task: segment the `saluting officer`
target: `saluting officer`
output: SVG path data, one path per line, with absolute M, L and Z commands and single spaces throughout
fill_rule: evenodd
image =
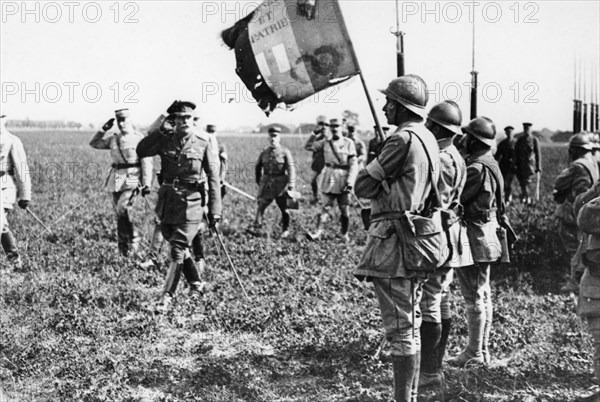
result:
M 325 165 L 323 154 L 324 153 L 313 150 L 313 144 L 326 138 L 328 124 L 327 119 L 323 116 L 319 116 L 317 119 L 317 124 L 307 141 L 305 145 L 305 150 L 312 152 L 311 169 L 313 172 L 313 176 L 311 180 L 311 187 L 313 198 L 311 201 L 312 204 L 317 204 L 319 200 L 319 176 L 323 170 Z
M 354 274 L 359 280 L 372 281 L 379 304 L 387 339 L 391 348 L 394 378 L 394 400 L 400 402 L 417 401 L 420 358 L 420 334 L 421 316 L 419 308 L 421 285 L 427 274 L 416 270 L 400 251 L 401 243 L 408 233 L 404 234 L 401 219 L 405 212 L 422 213 L 433 187 L 438 181 L 439 152 L 435 137 L 423 124 L 428 97 L 427 86 L 421 78 L 415 75 L 405 75 L 391 81 L 386 89 L 382 91 L 386 96 L 386 103 L 383 109 L 389 124 L 398 126 L 397 130 L 388 137 L 379 156 L 357 175 L 356 192 L 358 196 L 371 199 L 372 215 L 365 252 Z
M 444 101 L 433 107 L 429 113 L 425 125 L 434 135 L 440 149 L 440 174 L 438 185 L 442 208 L 446 209 L 449 215 L 446 219 L 447 232 L 450 242 L 448 261 L 440 268 L 431 274 L 423 286 L 423 293 L 420 305 L 422 316 L 421 333 L 421 365 L 419 385 L 421 388 L 434 387 L 441 387 L 443 383 L 443 374 L 442 365 L 448 338 L 452 326 L 449 293 L 449 288 L 453 278 L 453 268 L 471 265 L 472 259 L 467 238 L 466 227 L 461 217 L 462 209 L 460 198 L 466 182 L 466 162 L 453 144 L 453 137 L 461 134 L 462 112 L 454 101 Z
M 531 129 L 532 123 L 523 123 L 524 133 L 515 141 L 515 153 L 516 175 L 521 187 L 521 201 L 531 206 L 532 200 L 530 187 L 538 181 L 541 173 L 541 153 L 538 139 L 534 137 Z
M 219 188 L 219 164 L 217 153 L 207 135 L 196 127 L 193 122 L 196 106 L 193 102 L 175 101 L 167 110 L 168 116 L 162 128 L 151 133 L 138 144 L 137 152 L 140 157 L 150 157 L 156 155 L 161 156 L 161 166 L 162 184 L 159 190 L 156 211 L 161 223 L 161 229 L 163 236 L 171 245 L 171 261 L 165 287 L 162 296 L 162 306 L 166 308 L 175 294 L 181 271 L 190 285 L 190 292 L 200 292 L 204 284 L 201 280 L 189 250 L 190 243 L 197 232 L 203 213 L 201 190 L 199 184 L 203 170 L 207 175 L 208 193 L 208 216 L 210 227 L 215 227 L 221 217 L 221 198 Z M 171 122 L 175 125 L 171 130 L 167 125 Z
M 570 267 L 570 277 L 561 288 L 561 292 L 575 292 L 578 288 L 577 273 L 583 271 L 573 259 L 579 245 L 582 233 L 577 229 L 576 217 L 574 213 L 573 204 L 578 195 L 585 192 L 598 181 L 600 174 L 597 164 L 592 154 L 593 146 L 589 135 L 581 133 L 572 136 L 569 143 L 569 155 L 570 163 L 568 167 L 561 172 L 555 181 L 553 195 L 558 204 L 555 214 L 559 221 L 559 235 L 565 249 L 569 255 Z
M 320 176 L 319 185 L 323 199 L 323 206 L 322 211 L 318 218 L 316 232 L 306 236 L 311 240 L 316 241 L 322 236 L 323 230 L 322 225 L 330 219 L 330 210 L 337 199 L 340 212 L 341 233 L 345 241 L 349 240 L 348 234 L 349 224 L 348 205 L 358 169 L 355 145 L 353 141 L 341 135 L 340 129 L 341 123 L 339 119 L 335 118 L 330 120 L 329 127 L 331 134 L 331 138 L 325 138 L 313 144 L 313 152 L 323 152 L 325 167 Z
M 515 161 L 515 143 L 512 137 L 514 127 L 510 126 L 504 128 L 506 138 L 499 143 L 496 151 L 495 158 L 498 162 L 504 181 L 504 186 L 505 202 L 510 203 L 512 200 L 512 184 L 514 177 L 516 168 Z
M 456 357 L 447 361 L 453 365 L 462 367 L 469 363 L 488 363 L 490 359 L 488 345 L 492 322 L 493 308 L 490 284 L 490 263 L 498 261 L 502 256 L 502 247 L 496 231 L 499 227 L 497 211 L 504 209 L 498 204 L 504 202 L 503 192 L 503 179 L 492 151 L 496 143 L 496 128 L 492 120 L 486 117 L 477 117 L 468 124 L 464 144 L 467 155 L 467 180 L 460 199 L 464 209 L 464 218 L 467 228 L 467 235 L 473 259 L 473 264 L 456 269 L 457 276 L 465 302 L 466 308 L 468 332 L 468 340 L 466 348 Z
M 269 146 L 264 149 L 259 156 L 255 168 L 255 176 L 257 185 L 259 185 L 259 190 L 257 199 L 258 205 L 254 226 L 259 230 L 262 225 L 263 216 L 266 209 L 274 199 L 282 215 L 282 231 L 281 238 L 287 238 L 289 234 L 290 215 L 287 209 L 287 191 L 294 191 L 296 178 L 295 168 L 291 152 L 286 148 L 281 145 L 281 130 L 277 127 L 271 127 L 268 132 L 269 138 Z
M 17 247 L 16 240 L 12 232 L 6 219 L 9 210 L 13 209 L 18 198 L 18 206 L 23 209 L 29 208 L 32 193 L 30 174 L 25 151 L 21 140 L 7 130 L 5 125 L 6 119 L 6 115 L 0 115 L 0 181 L 2 197 L 1 199 L 2 221 L 1 244 L 9 262 L 13 265 L 14 269 L 19 270 L 23 268 L 23 263 Z
M 116 122 L 120 133 L 112 134 L 105 138 L 106 133 L 114 126 L 115 118 L 109 119 L 95 135 L 90 142 L 91 147 L 101 150 L 109 150 L 112 160 L 111 170 L 106 182 L 106 189 L 113 195 L 113 203 L 117 217 L 118 248 L 122 255 L 128 255 L 130 251 L 136 251 L 138 246 L 138 235 L 135 230 L 131 217 L 131 205 L 130 200 L 134 191 L 141 187 L 142 196 L 149 194 L 152 181 L 152 162 L 150 158 L 140 159 L 136 153 L 136 148 L 139 142 L 143 139 L 143 135 L 134 129 L 130 112 L 127 108 L 115 111 Z

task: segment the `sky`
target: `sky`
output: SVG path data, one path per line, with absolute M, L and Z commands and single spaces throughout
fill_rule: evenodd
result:
M 235 55 L 221 41 L 219 33 L 253 10 L 261 1 L 229 1 L 1 1 L 0 54 L 0 110 L 14 119 L 72 120 L 98 126 L 111 117 L 115 109 L 130 108 L 138 125 L 148 125 L 176 99 L 196 101 L 202 121 L 226 128 L 279 122 L 290 124 L 313 121 L 317 115 L 336 117 L 348 109 L 359 113 L 361 125 L 368 128 L 374 124 L 358 77 L 312 97 L 291 111 L 277 110 L 267 119 L 235 73 Z M 405 34 L 406 72 L 419 75 L 427 82 L 430 93 L 428 108 L 445 99 L 455 100 L 462 107 L 465 125 L 469 114 L 469 84 L 472 65 L 472 29 L 475 22 L 475 68 L 479 73 L 479 114 L 492 118 L 499 127 L 531 121 L 535 129 L 570 130 L 572 123 L 575 71 L 584 71 L 588 101 L 591 97 L 592 77 L 598 82 L 600 59 L 600 1 L 399 1 L 399 14 L 394 0 L 340 0 L 340 6 L 370 93 L 382 122 L 384 97 L 378 90 L 396 76 L 396 38 L 390 31 L 396 29 L 396 15 Z

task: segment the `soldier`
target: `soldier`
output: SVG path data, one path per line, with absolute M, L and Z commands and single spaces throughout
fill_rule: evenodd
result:
M 442 364 L 448 338 L 452 326 L 449 295 L 449 288 L 453 278 L 453 268 L 472 265 L 472 256 L 466 242 L 467 237 L 465 223 L 460 219 L 461 210 L 460 197 L 466 182 L 466 163 L 452 142 L 455 135 L 462 135 L 461 128 L 462 114 L 458 105 L 451 101 L 445 101 L 431 108 L 425 126 L 434 134 L 440 149 L 440 163 L 441 169 L 438 185 L 442 207 L 449 211 L 447 234 L 450 238 L 451 254 L 445 264 L 429 276 L 423 287 L 423 292 L 420 308 L 422 313 L 421 336 L 421 369 L 419 383 L 420 388 L 433 387 L 441 387 L 443 383 L 443 375 Z
M 531 131 L 532 122 L 523 124 L 524 133 L 515 141 L 515 157 L 516 175 L 521 187 L 521 201 L 529 205 L 533 204 L 530 192 L 530 187 L 539 181 L 541 172 L 541 156 L 539 142 L 533 135 Z
M 262 225 L 263 216 L 266 209 L 274 200 L 281 212 L 282 216 L 282 231 L 281 238 L 286 239 L 289 235 L 290 214 L 287 210 L 287 191 L 294 191 L 296 177 L 295 168 L 291 152 L 286 148 L 281 145 L 281 130 L 276 127 L 269 128 L 269 146 L 264 149 L 259 156 L 255 168 L 255 172 L 256 182 L 259 187 L 257 199 L 258 205 L 254 226 L 259 231 Z
M 2 221 L 1 244 L 9 262 L 12 264 L 14 269 L 19 270 L 23 269 L 23 264 L 22 259 L 19 253 L 15 237 L 12 232 L 6 219 L 9 210 L 12 210 L 18 198 L 18 206 L 23 209 L 27 209 L 31 201 L 31 180 L 25 151 L 21 140 L 6 129 L 6 115 L 0 115 L 0 171 L 1 199 Z
M 112 194 L 114 207 L 117 217 L 118 248 L 120 253 L 125 256 L 131 252 L 137 250 L 139 239 L 138 235 L 134 228 L 131 218 L 131 198 L 140 186 L 142 195 L 145 196 L 149 194 L 152 180 L 152 162 L 151 158 L 143 159 L 138 158 L 135 149 L 144 136 L 134 129 L 129 109 L 115 110 L 115 115 L 119 133 L 111 135 L 105 138 L 106 133 L 114 126 L 115 118 L 109 119 L 95 135 L 89 143 L 92 148 L 100 150 L 109 150 L 112 160 L 111 170 L 106 182 L 106 190 Z
M 507 137 L 499 143 L 495 156 L 495 158 L 498 162 L 504 181 L 504 187 L 505 201 L 508 205 L 512 200 L 512 182 L 514 178 L 516 168 L 514 158 L 514 142 L 512 136 L 514 129 L 512 126 L 507 126 L 504 130 Z
M 354 141 L 357 155 L 357 162 L 359 169 L 364 168 L 367 155 L 365 143 L 357 136 L 356 131 L 356 127 L 351 124 L 347 124 L 347 135 L 346 137 Z
M 201 291 L 204 285 L 200 278 L 189 250 L 190 243 L 197 232 L 203 213 L 201 190 L 199 184 L 202 171 L 206 172 L 208 187 L 208 218 L 210 227 L 215 228 L 221 217 L 221 198 L 219 188 L 219 164 L 216 151 L 207 134 L 199 130 L 193 123 L 196 105 L 191 102 L 175 101 L 167 110 L 169 116 L 161 128 L 151 133 L 138 144 L 137 152 L 140 157 L 150 157 L 156 155 L 161 156 L 161 166 L 162 184 L 159 190 L 156 211 L 161 223 L 162 234 L 171 246 L 171 261 L 165 287 L 161 298 L 162 308 L 167 308 L 175 293 L 182 270 L 190 286 L 190 291 L 197 293 Z M 174 126 L 171 130 L 168 126 L 172 122 Z
M 587 191 L 599 178 L 598 166 L 592 154 L 593 145 L 588 134 L 576 134 L 571 137 L 569 145 L 569 158 L 571 162 L 568 167 L 562 171 L 555 181 L 553 196 L 558 205 L 555 214 L 559 221 L 559 235 L 565 249 L 569 256 L 570 266 L 570 277 L 561 288 L 561 292 L 575 292 L 578 288 L 578 280 L 577 275 L 581 273 L 582 268 L 573 259 L 581 238 L 581 233 L 577 230 L 576 217 L 573 208 L 573 203 L 578 195 Z
M 369 141 L 368 149 L 368 153 L 366 163 L 367 165 L 377 157 L 380 153 L 386 138 L 388 134 L 389 129 L 388 125 L 381 128 L 383 132 L 381 138 L 377 135 Z M 377 126 L 373 126 L 375 134 L 378 130 Z
M 317 120 L 317 124 L 313 132 L 305 144 L 305 150 L 312 152 L 312 157 L 311 168 L 314 173 L 311 182 L 311 188 L 313 196 L 311 203 L 314 205 L 319 202 L 319 196 L 318 179 L 325 165 L 323 154 L 313 150 L 313 144 L 326 138 L 328 124 L 327 123 L 327 119 L 323 116 L 319 116 Z
M 428 94 L 425 82 L 417 75 L 405 75 L 391 81 L 386 89 L 381 91 L 386 95 L 386 103 L 383 109 L 389 124 L 398 126 L 397 130 L 388 137 L 379 156 L 357 175 L 356 192 L 358 196 L 371 199 L 372 219 L 365 252 L 353 274 L 360 280 L 372 281 L 379 303 L 383 324 L 391 349 L 394 377 L 394 401 L 416 401 L 420 366 L 420 313 L 419 306 L 422 283 L 427 274 L 406 262 L 406 256 L 398 251 L 404 238 L 401 217 L 406 213 L 423 213 L 425 204 L 438 180 L 438 169 L 433 168 L 439 163 L 438 147 L 435 137 L 423 124 Z
M 324 202 L 321 214 L 317 217 L 317 225 L 315 233 L 307 234 L 308 238 L 313 241 L 319 240 L 323 232 L 322 225 L 330 219 L 330 210 L 336 200 L 340 211 L 341 233 L 344 241 L 348 241 L 349 218 L 348 207 L 350 199 L 349 195 L 352 191 L 357 172 L 357 162 L 355 145 L 353 141 L 341 135 L 340 128 L 341 124 L 339 119 L 333 118 L 329 123 L 331 138 L 323 139 L 313 144 L 313 152 L 323 152 L 325 167 L 320 177 L 319 185 Z
M 468 331 L 468 342 L 466 348 L 456 357 L 447 361 L 453 365 L 462 367 L 469 363 L 488 363 L 490 359 L 488 345 L 492 322 L 493 309 L 490 284 L 490 264 L 500 259 L 502 251 L 497 233 L 499 226 L 496 211 L 503 208 L 499 203 L 503 203 L 503 180 L 497 163 L 493 156 L 492 150 L 495 145 L 496 128 L 491 119 L 484 117 L 477 117 L 470 122 L 466 128 L 465 149 L 468 155 L 467 161 L 467 177 L 461 200 L 464 210 L 464 217 L 467 227 L 467 235 L 474 264 L 456 269 L 457 276 L 465 302 Z

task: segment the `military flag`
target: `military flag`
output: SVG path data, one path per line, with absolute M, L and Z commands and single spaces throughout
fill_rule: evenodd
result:
M 237 67 L 236 72 L 250 91 L 261 109 L 268 115 L 280 103 L 292 105 L 318 92 L 348 79 L 360 72 L 354 51 L 337 0 L 266 0 L 250 14 L 230 28 L 222 32 L 222 39 L 230 49 L 235 49 Z

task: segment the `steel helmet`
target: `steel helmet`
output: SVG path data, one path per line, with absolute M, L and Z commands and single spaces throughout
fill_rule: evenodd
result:
M 458 135 L 462 135 L 461 127 L 462 121 L 462 113 L 458 105 L 452 101 L 444 101 L 432 107 L 427 117 L 430 120 Z
M 589 134 L 585 133 L 579 133 L 572 136 L 569 142 L 569 148 L 579 148 L 589 150 L 593 150 L 594 146 L 591 139 Z
M 496 129 L 495 125 L 492 120 L 486 117 L 480 116 L 482 117 L 477 117 L 470 121 L 465 130 L 467 134 L 474 137 L 489 147 L 493 147 L 495 144 Z
M 422 78 L 416 75 L 411 74 L 399 77 L 391 81 L 386 89 L 379 90 L 384 94 L 391 99 L 398 102 L 414 113 L 424 118 L 426 117 L 425 107 L 428 101 L 429 96 L 426 84 Z

